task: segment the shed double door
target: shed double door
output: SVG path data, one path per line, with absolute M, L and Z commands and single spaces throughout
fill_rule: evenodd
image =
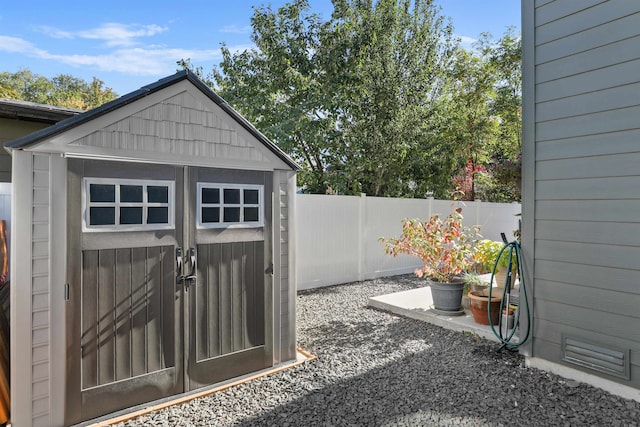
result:
M 270 366 L 272 362 L 271 325 L 270 222 L 269 173 L 239 172 L 180 166 L 150 165 L 70 159 L 68 179 L 68 222 L 67 361 L 66 424 L 73 424 L 137 405 L 213 384 Z M 201 183 L 223 183 L 263 185 L 264 222 L 262 226 L 244 228 L 199 226 L 198 209 L 201 213 Z M 118 231 L 118 223 L 137 223 L 137 211 L 143 212 L 141 222 L 166 221 L 166 226 L 148 230 L 129 225 Z M 141 202 L 127 197 L 142 193 Z M 116 224 L 109 228 L 113 211 Z

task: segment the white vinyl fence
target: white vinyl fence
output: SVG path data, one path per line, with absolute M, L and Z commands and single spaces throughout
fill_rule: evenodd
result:
M 513 231 L 517 229 L 521 205 L 517 203 L 505 204 L 481 202 L 458 202 L 429 199 L 404 199 L 357 196 L 310 195 L 298 194 L 296 198 L 296 221 L 297 237 L 296 241 L 297 289 L 302 290 L 387 276 L 410 273 L 420 266 L 419 259 L 403 255 L 396 258 L 384 253 L 384 247 L 378 238 L 399 236 L 402 230 L 401 221 L 406 218 L 426 218 L 435 213 L 445 216 L 457 207 L 461 207 L 465 226 L 481 225 L 480 233 L 486 239 L 501 240 L 500 233 L 504 232 L 509 240 L 513 240 Z

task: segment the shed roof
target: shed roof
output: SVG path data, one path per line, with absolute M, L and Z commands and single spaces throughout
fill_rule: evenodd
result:
M 49 105 L 19 100 L 0 98 L 0 117 L 35 122 L 53 124 L 70 117 L 83 113 L 83 110 Z
M 221 97 L 214 92 L 204 83 L 191 72 L 186 69 L 173 75 L 166 77 L 96 108 L 63 120 L 52 126 L 42 129 L 9 142 L 4 146 L 9 149 L 23 149 L 44 141 L 54 136 L 58 135 L 134 102 L 179 82 L 185 80 L 189 81 L 241 126 L 291 168 L 299 171 L 300 166 L 235 110 Z

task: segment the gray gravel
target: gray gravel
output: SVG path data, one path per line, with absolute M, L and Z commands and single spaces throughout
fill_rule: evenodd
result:
M 316 360 L 268 377 L 259 379 L 222 392 L 134 419 L 118 426 L 348 426 L 491 425 L 535 426 L 561 425 L 640 426 L 640 403 L 619 398 L 598 389 L 524 366 L 524 359 L 515 353 L 497 351 L 498 345 L 470 334 L 455 332 L 418 321 L 367 308 L 367 298 L 421 286 L 421 282 L 410 275 L 362 282 L 300 293 L 297 300 L 299 345 L 317 356 Z

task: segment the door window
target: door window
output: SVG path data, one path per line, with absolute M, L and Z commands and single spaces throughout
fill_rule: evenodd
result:
M 83 183 L 83 204 L 84 208 L 83 223 L 83 231 L 133 231 L 140 230 L 173 229 L 175 224 L 174 215 L 174 181 L 131 180 L 102 178 L 84 178 Z
M 197 183 L 197 190 L 198 228 L 207 228 L 248 227 L 259 227 L 264 225 L 263 200 L 264 185 L 242 185 L 207 183 Z

